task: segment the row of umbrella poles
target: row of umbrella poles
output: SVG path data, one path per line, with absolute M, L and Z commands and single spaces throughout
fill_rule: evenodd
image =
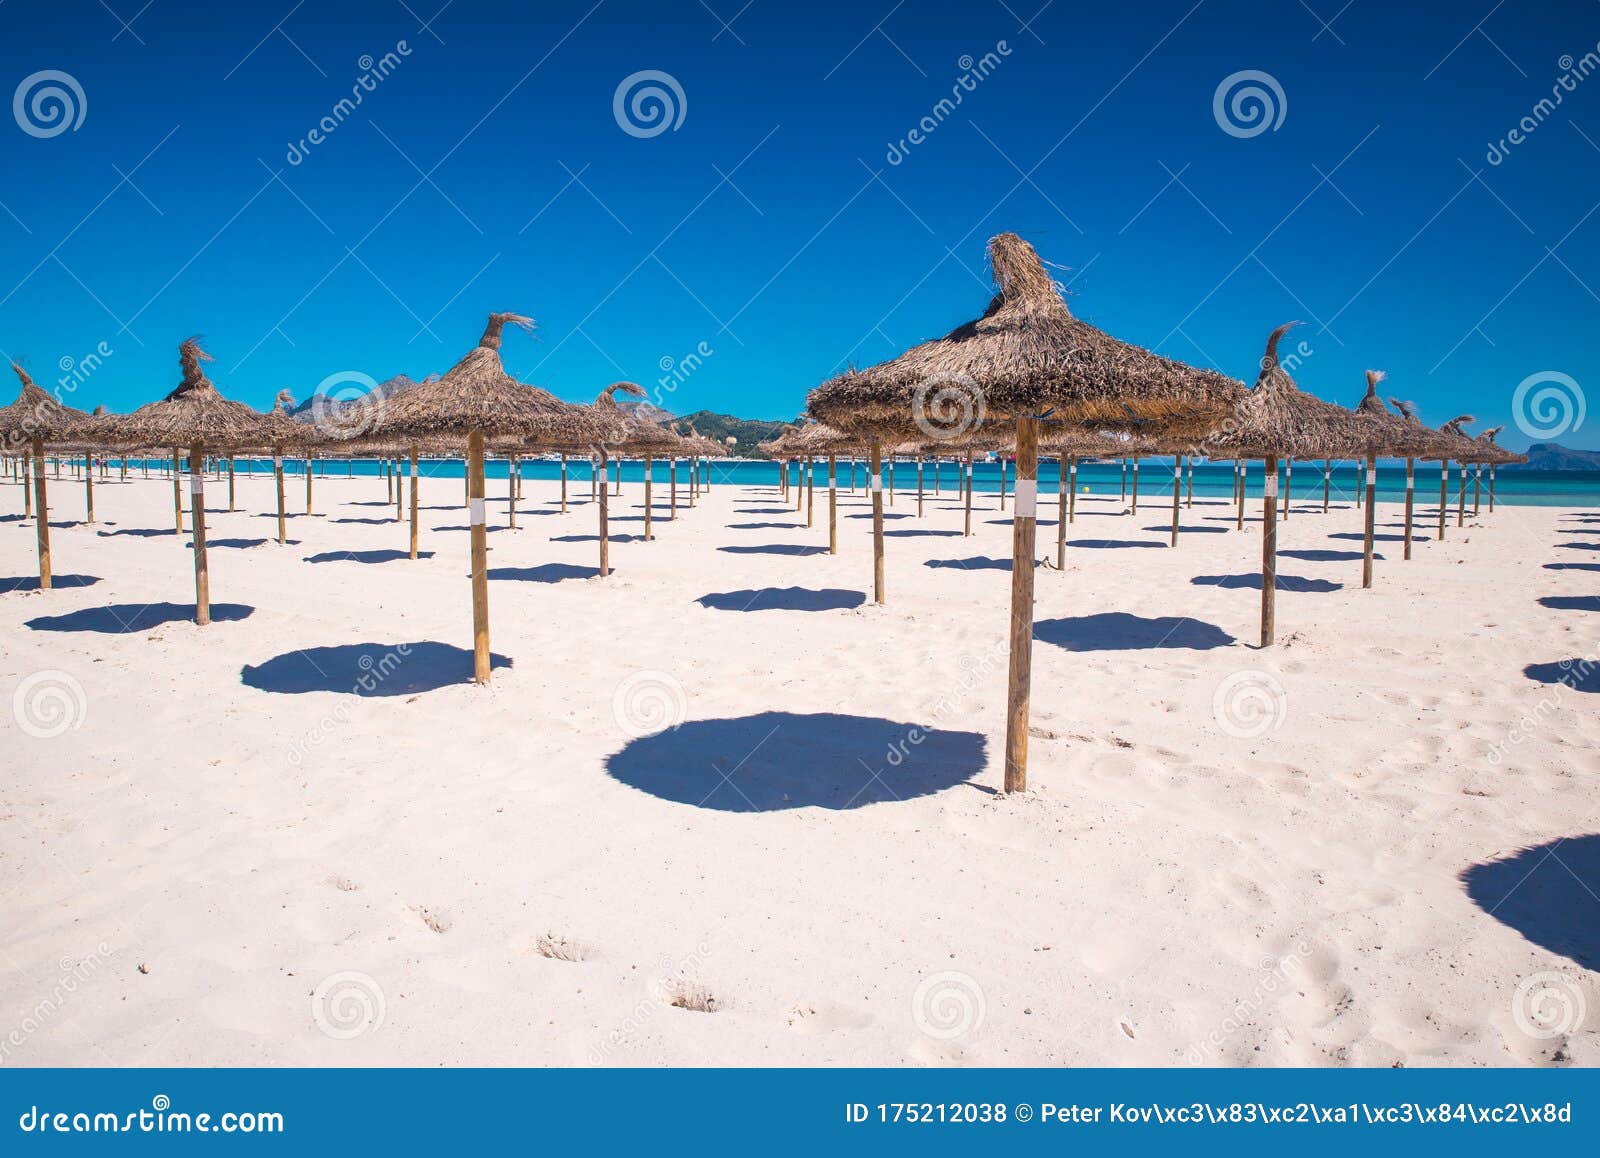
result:
M 883 449 L 925 438 L 930 397 L 1000 422 L 1016 465 L 1012 550 L 1004 786 L 1007 793 L 1026 789 L 1038 499 L 1038 461 L 1055 439 L 1065 458 L 1085 457 L 1082 438 L 1137 440 L 1136 453 L 1175 454 L 1173 532 L 1176 541 L 1181 463 L 1195 458 L 1262 461 L 1265 468 L 1262 585 L 1262 646 L 1272 645 L 1275 620 L 1278 463 L 1301 459 L 1358 458 L 1365 463 L 1364 585 L 1370 586 L 1377 456 L 1485 462 L 1512 461 L 1507 452 L 1448 428 L 1430 432 L 1409 414 L 1394 415 L 1375 396 L 1378 375 L 1369 375 L 1369 399 L 1352 412 L 1301 391 L 1278 359 L 1278 344 L 1293 322 L 1272 332 L 1254 388 L 1215 372 L 1195 368 L 1119 341 L 1074 316 L 1032 246 L 1009 232 L 991 239 L 988 253 L 997 292 L 982 316 L 878 366 L 849 370 L 812 390 L 805 411 L 839 438 L 868 446 L 874 542 L 874 594 L 883 603 Z M 1062 490 L 1075 495 L 1071 465 L 1062 474 Z M 1064 557 L 1064 531 L 1058 529 L 1058 561 Z M 1242 525 L 1243 489 L 1237 491 Z
M 655 453 L 719 454 L 723 448 L 697 435 L 686 438 L 625 413 L 615 404 L 615 393 L 644 394 L 638 386 L 626 382 L 607 389 L 594 407 L 573 406 L 538 388 L 517 382 L 505 372 L 499 351 L 505 325 L 531 329 L 531 320 L 514 314 L 492 314 L 480 343 L 446 374 L 378 402 L 343 449 L 377 456 L 405 446 L 411 455 L 413 558 L 416 552 L 417 454 L 421 447 L 445 454 L 465 449 L 474 622 L 474 675 L 480 684 L 490 677 L 484 458 L 489 446 L 512 456 L 533 452 L 594 453 L 601 469 L 617 455 L 643 452 L 646 457 L 646 521 L 652 524 L 650 468 Z M 187 447 L 197 624 L 210 623 L 204 487 L 208 459 L 245 452 L 271 452 L 276 477 L 280 542 L 284 540 L 284 455 L 326 442 L 315 427 L 289 419 L 281 403 L 266 415 L 222 396 L 204 372 L 203 363 L 211 360 L 194 338 L 180 346 L 181 383 L 169 395 L 125 415 L 90 415 L 62 404 L 16 368 L 23 387 L 17 401 L 0 410 L 0 449 L 11 455 L 26 452 L 32 464 L 41 587 L 49 588 L 51 571 L 45 448 L 67 453 L 170 446 Z M 606 486 L 599 486 L 601 574 L 609 573 Z M 710 483 L 693 461 L 695 488 Z

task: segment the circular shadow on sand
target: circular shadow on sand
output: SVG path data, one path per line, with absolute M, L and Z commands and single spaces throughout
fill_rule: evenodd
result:
M 938 730 L 885 719 L 828 713 L 804 714 L 769 712 L 736 718 L 690 721 L 670 730 L 634 740 L 607 760 L 607 772 L 620 782 L 662 799 L 718 811 L 761 812 L 813 807 L 841 810 L 929 795 L 966 783 L 986 767 L 986 739 L 980 733 Z
M 1518 932 L 1533 943 L 1568 958 L 1591 970 L 1600 969 L 1600 834 L 1586 834 L 1527 848 L 1505 857 L 1472 866 L 1459 875 L 1471 899 L 1489 915 Z
M 473 651 L 434 641 L 402 643 L 365 643 L 310 648 L 283 653 L 258 664 L 241 668 L 241 683 L 256 689 L 283 694 L 299 694 L 322 691 L 366 697 L 400 696 L 430 691 L 454 684 L 470 684 L 474 677 Z M 497 653 L 491 655 L 491 669 L 508 668 L 513 661 Z
M 1577 692 L 1593 693 L 1600 692 L 1600 662 L 1579 658 L 1572 658 L 1554 662 L 1538 663 L 1525 666 L 1523 673 L 1528 679 L 1547 684 L 1561 684 Z
M 1144 617 L 1123 613 L 1101 613 L 1077 617 L 1040 620 L 1034 626 L 1034 639 L 1076 652 L 1152 649 L 1178 649 L 1207 650 L 1231 645 L 1236 639 L 1213 624 L 1186 617 Z
M 122 604 L 86 608 L 56 616 L 43 616 L 26 621 L 25 625 L 33 630 L 61 632 L 87 632 L 107 634 L 129 634 L 143 632 L 170 623 L 195 621 L 195 608 L 193 604 L 162 603 Z M 209 605 L 212 624 L 242 620 L 253 613 L 254 608 L 247 605 L 214 602 Z

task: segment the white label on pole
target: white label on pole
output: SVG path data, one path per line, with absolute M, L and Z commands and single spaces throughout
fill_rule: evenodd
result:
M 1036 518 L 1037 498 L 1037 480 L 1018 478 L 1015 483 L 1014 492 L 1014 517 L 1032 519 Z
M 1325 465 L 1324 472 L 1324 479 L 1327 480 L 1330 478 L 1331 472 L 1329 467 Z
M 190 488 L 193 494 L 202 494 L 204 487 L 204 479 L 202 474 L 195 473 L 190 475 Z
M 881 475 L 874 474 L 869 477 L 869 491 L 882 493 L 883 489 L 883 480 Z
M 1278 491 L 1278 481 L 1276 471 L 1268 471 L 1264 477 L 1264 497 L 1276 498 Z
M 484 498 L 471 498 L 469 502 L 469 523 L 473 526 L 482 526 L 486 524 L 485 503 Z
M 273 460 L 273 465 L 275 469 L 281 469 L 283 465 L 283 460 L 281 456 L 274 455 Z
M 410 464 L 410 476 L 413 480 L 418 478 L 418 464 L 414 462 Z
M 1376 471 L 1375 467 L 1368 467 L 1366 474 L 1368 487 L 1375 486 L 1376 480 Z
M 1414 480 L 1409 474 L 1406 480 L 1405 489 L 1408 494 L 1414 491 Z

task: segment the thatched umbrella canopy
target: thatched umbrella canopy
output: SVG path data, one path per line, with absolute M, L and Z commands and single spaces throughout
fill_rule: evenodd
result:
M 483 458 L 486 438 L 517 441 L 526 446 L 561 447 L 600 439 L 605 433 L 586 410 L 564 403 L 545 391 L 516 381 L 505 371 L 500 354 L 502 332 L 507 324 L 532 332 L 532 319 L 512 313 L 492 313 L 479 343 L 449 371 L 434 381 L 424 382 L 382 401 L 368 430 L 369 438 L 402 442 L 433 439 L 454 447 L 465 445 L 467 456 L 467 482 L 474 619 L 474 670 L 477 683 L 489 682 L 490 662 Z
M 1377 452 L 1406 458 L 1406 484 L 1403 558 L 1411 558 L 1414 499 L 1414 466 L 1416 457 L 1432 449 L 1437 440 L 1418 423 L 1408 422 L 1404 416 L 1395 414 L 1386 407 L 1377 392 L 1377 384 L 1385 379 L 1384 371 L 1368 370 L 1366 374 L 1366 392 L 1354 411 L 1359 421 L 1368 424 L 1378 439 Z M 1363 588 L 1372 586 L 1373 567 L 1376 483 L 1376 453 L 1370 449 L 1366 461 L 1365 521 L 1363 557 Z
M 1452 460 L 1460 464 L 1458 512 L 1458 526 L 1464 525 L 1464 514 L 1467 467 L 1469 463 L 1483 462 L 1484 447 L 1463 429 L 1464 425 L 1478 421 L 1468 413 L 1451 418 L 1434 431 L 1435 443 L 1433 452 L 1425 456 L 1427 460 L 1440 462 L 1440 496 L 1438 534 L 1443 539 L 1447 526 L 1449 464 Z
M 876 367 L 846 372 L 815 389 L 808 400 L 808 412 L 837 428 L 884 438 L 964 432 L 988 416 L 1015 422 L 1017 466 L 1016 516 L 1013 527 L 1012 606 L 1004 789 L 1025 789 L 1033 623 L 1033 552 L 1036 532 L 1037 440 L 1040 415 L 1088 428 L 1120 425 L 1131 419 L 1204 429 L 1225 416 L 1238 397 L 1242 385 L 1220 374 L 1194 368 L 1116 339 L 1073 315 L 1035 250 L 1014 233 L 1002 233 L 989 241 L 989 258 L 997 292 L 980 317 Z M 880 453 L 876 440 L 872 449 L 876 601 L 883 603 Z
M 1498 426 L 1484 431 L 1478 440 L 1483 444 L 1483 451 L 1487 456 L 1486 461 L 1489 468 L 1489 512 L 1494 512 L 1496 497 L 1496 466 L 1501 465 L 1525 463 L 1529 460 L 1527 455 L 1514 452 L 1498 445 L 1495 440 L 1504 427 Z
M 60 444 L 76 438 L 100 422 L 80 410 L 66 406 L 49 393 L 36 385 L 20 364 L 13 362 L 12 367 L 21 384 L 18 398 L 0 410 L 0 452 L 11 455 L 31 455 L 34 475 L 33 486 L 40 588 L 50 589 L 52 581 L 47 492 L 44 452 L 47 444 Z M 24 492 L 26 497 L 28 484 L 24 475 Z

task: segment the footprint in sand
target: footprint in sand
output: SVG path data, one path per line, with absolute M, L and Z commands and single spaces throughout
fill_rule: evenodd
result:
M 597 955 L 592 947 L 578 940 L 549 933 L 539 935 L 535 942 L 534 951 L 539 955 L 548 959 L 574 963 L 591 959 Z
M 360 890 L 360 885 L 344 875 L 335 875 L 327 878 L 325 883 L 334 889 L 345 892 L 351 892 Z
M 854 1011 L 845 1006 L 836 1003 L 819 1001 L 815 1002 L 801 1002 L 790 1008 L 786 1016 L 786 1024 L 791 1031 L 803 1036 L 814 1036 L 839 1031 L 867 1028 L 873 1021 L 868 1015 Z
M 438 907 L 422 905 L 412 906 L 412 910 L 431 931 L 442 935 L 453 927 L 453 919 L 448 912 Z

